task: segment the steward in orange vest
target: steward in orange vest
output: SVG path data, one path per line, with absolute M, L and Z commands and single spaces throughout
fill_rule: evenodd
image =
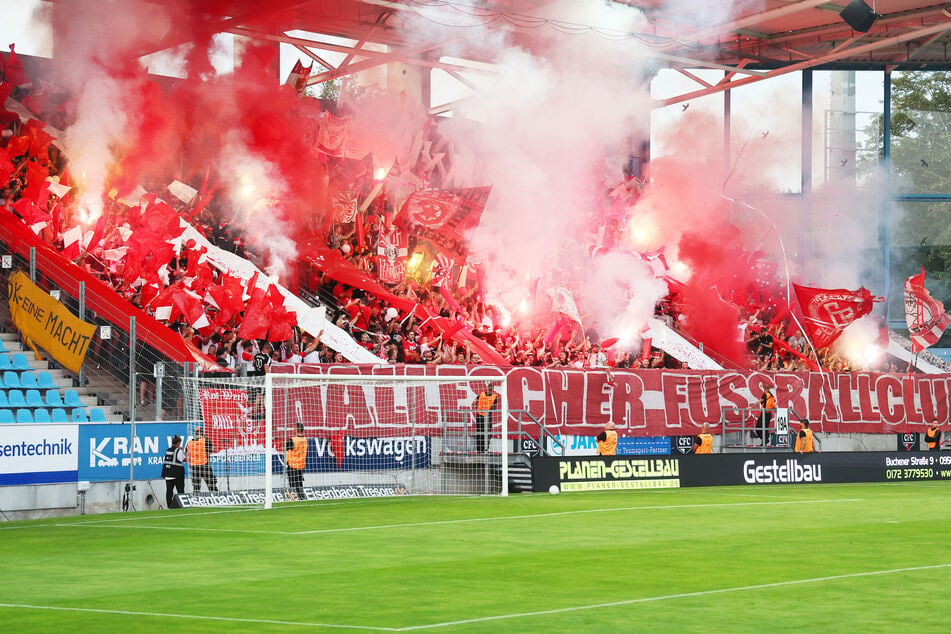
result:
M 925 440 L 929 451 L 940 451 L 942 433 L 936 420 L 934 420 L 928 429 L 925 436 Z
M 285 446 L 287 467 L 286 471 L 292 499 L 304 499 L 303 480 L 308 448 L 308 441 L 304 434 L 304 426 L 299 421 L 296 425 L 297 433 L 292 437 L 287 439 Z
M 709 432 L 709 425 L 705 422 L 702 427 L 702 432 L 694 438 L 694 454 L 712 454 L 713 440 L 713 436 Z
M 798 453 L 811 453 L 815 451 L 814 442 L 814 436 L 812 431 L 809 427 L 809 420 L 803 419 L 800 431 L 798 432 L 795 444 L 795 451 Z
M 204 428 L 200 426 L 195 429 L 194 436 L 188 443 L 186 449 L 187 460 L 191 476 L 193 492 L 199 492 L 201 488 L 201 481 L 204 479 L 209 491 L 213 492 L 217 491 L 216 479 L 212 468 L 209 463 L 209 456 L 214 450 L 211 441 L 204 437 Z
M 618 435 L 614 429 L 615 426 L 613 422 L 608 422 L 602 432 L 596 437 L 597 445 L 597 451 L 598 455 L 607 456 L 612 456 L 616 454 L 616 451 Z
M 494 387 L 492 383 L 487 383 L 484 390 L 477 396 L 472 405 L 475 410 L 476 433 L 475 437 L 476 445 L 476 451 L 479 453 L 485 453 L 488 446 L 488 440 L 491 428 L 491 411 L 497 409 L 499 404 L 498 395 L 494 393 Z

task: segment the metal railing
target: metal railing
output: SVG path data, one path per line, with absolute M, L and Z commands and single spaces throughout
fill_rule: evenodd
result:
M 746 451 L 783 451 L 789 449 L 792 436 L 792 431 L 783 434 L 775 432 L 776 408 L 763 408 L 758 406 L 742 408 L 722 408 L 720 423 L 722 449 Z M 802 421 L 801 416 L 792 408 L 787 408 L 790 415 Z

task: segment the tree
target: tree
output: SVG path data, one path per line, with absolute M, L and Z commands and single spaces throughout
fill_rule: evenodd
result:
M 892 255 L 891 271 L 893 283 L 889 293 L 892 317 L 897 317 L 904 311 L 901 303 L 903 279 L 925 268 L 928 287 L 933 296 L 951 306 L 951 188 L 951 72 L 908 71 L 892 73 L 891 172 L 893 190 L 898 194 L 947 196 L 947 200 L 926 200 L 893 204 L 891 231 Z M 951 334 L 938 344 L 951 345 Z

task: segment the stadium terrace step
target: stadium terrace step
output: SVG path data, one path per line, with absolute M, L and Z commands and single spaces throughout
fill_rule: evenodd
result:
M 533 473 L 530 465 L 520 461 L 510 460 L 508 476 L 510 493 L 533 492 Z

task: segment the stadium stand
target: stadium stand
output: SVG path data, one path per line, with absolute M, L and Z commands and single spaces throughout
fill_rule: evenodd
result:
M 26 372 L 22 372 L 20 376 L 21 388 L 24 389 L 37 389 L 38 386 L 35 374 L 31 370 Z
M 0 424 L 5 423 L 15 423 L 16 421 L 14 415 L 12 411 L 8 409 L 2 409 L 0 412 Z

